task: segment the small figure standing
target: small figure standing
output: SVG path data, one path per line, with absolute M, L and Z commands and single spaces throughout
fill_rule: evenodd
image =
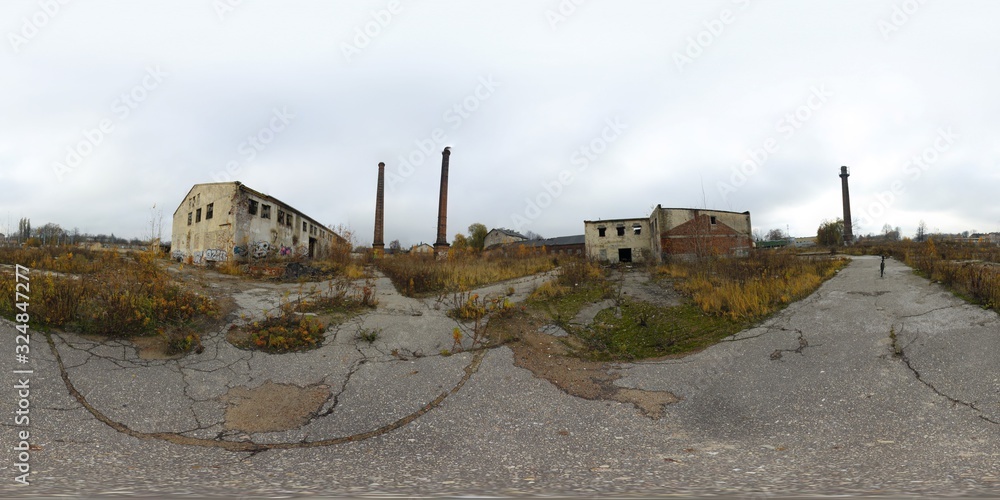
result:
M 881 256 L 880 271 L 880 278 L 884 278 L 885 263 L 886 257 L 884 254 Z

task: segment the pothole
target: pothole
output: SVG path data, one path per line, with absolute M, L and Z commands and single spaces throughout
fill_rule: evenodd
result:
M 300 428 L 307 423 L 312 416 L 316 414 L 331 395 L 329 386 L 321 385 L 302 387 L 285 384 L 277 384 L 269 381 L 257 388 L 237 387 L 230 389 L 222 398 L 227 404 L 224 426 L 225 430 L 236 430 L 250 433 L 277 432 Z

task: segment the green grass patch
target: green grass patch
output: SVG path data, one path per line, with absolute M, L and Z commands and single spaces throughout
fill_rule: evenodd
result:
M 614 307 L 600 312 L 592 325 L 575 332 L 583 347 L 577 350 L 578 355 L 596 361 L 631 360 L 683 354 L 700 350 L 712 345 L 751 326 L 750 322 L 731 319 L 725 316 L 707 314 L 693 302 L 687 302 L 679 306 L 661 307 L 646 302 L 627 300 L 622 303 L 619 315 Z
M 555 287 L 545 283 L 527 299 L 526 303 L 530 311 L 540 313 L 557 324 L 564 326 L 571 320 L 585 307 L 590 304 L 604 299 L 607 294 L 607 289 L 599 283 L 587 283 L 572 287 L 565 287 L 558 293 L 551 295 L 547 292 L 538 293 L 539 291 Z

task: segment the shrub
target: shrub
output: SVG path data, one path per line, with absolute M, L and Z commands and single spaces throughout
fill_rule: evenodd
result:
M 376 265 L 393 283 L 399 292 L 408 296 L 416 296 L 444 292 L 473 289 L 480 286 L 547 271 L 555 267 L 550 259 L 543 255 L 530 255 L 522 257 L 484 254 L 457 253 L 449 253 L 449 258 L 440 260 L 417 255 L 387 256 L 376 261 Z
M 94 252 L 83 265 L 74 254 L 68 252 L 64 255 L 35 255 L 46 265 L 68 269 L 79 269 L 87 273 L 80 275 L 64 275 L 32 271 L 30 311 L 37 326 L 62 328 L 75 327 L 82 332 L 127 337 L 151 333 L 160 327 L 178 327 L 199 317 L 214 317 L 218 312 L 218 307 L 210 298 L 187 291 L 171 280 L 167 273 L 160 268 L 154 255 L 147 253 L 120 254 L 116 252 Z M 0 294 L 14 288 L 14 277 L 13 272 L 0 275 Z M 12 311 L 5 301 L 0 301 L 0 313 L 11 317 Z M 52 250 L 48 248 L 30 250 L 37 252 Z M 39 261 L 29 261 L 29 267 Z
M 674 263 L 657 269 L 656 273 L 661 276 L 682 277 L 675 287 L 690 297 L 705 313 L 726 316 L 734 320 L 752 320 L 761 318 L 813 292 L 822 282 L 831 277 L 846 264 L 847 260 L 824 258 L 802 258 L 793 253 L 768 251 L 756 253 L 746 258 L 731 258 L 723 257 L 692 263 Z
M 262 321 L 252 323 L 248 329 L 251 333 L 250 342 L 258 349 L 268 352 L 276 353 L 307 349 L 317 347 L 322 340 L 326 326 L 312 316 L 298 316 L 294 314 L 283 314 L 278 316 L 270 317 Z

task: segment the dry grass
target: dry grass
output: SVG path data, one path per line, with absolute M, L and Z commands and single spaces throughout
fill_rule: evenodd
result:
M 881 254 L 890 255 L 905 263 L 933 281 L 940 282 L 967 300 L 1000 312 L 1000 264 L 1000 246 L 928 241 L 921 243 L 905 241 L 890 245 L 884 245 L 878 249 Z M 865 251 L 865 248 L 859 248 L 854 251 Z
M 213 299 L 184 290 L 158 265 L 156 255 L 141 252 L 122 254 L 115 252 L 93 252 L 88 255 L 77 253 L 65 247 L 60 255 L 58 249 L 44 248 L 1 252 L 0 260 L 31 267 L 29 308 L 32 326 L 76 329 L 81 332 L 121 337 L 131 337 L 184 326 L 198 318 L 216 316 L 218 308 Z M 14 317 L 13 301 L 15 284 L 13 270 L 8 270 L 0 276 L 0 315 Z M 47 269 L 61 273 L 79 272 L 83 274 L 63 274 L 37 271 Z
M 728 317 L 733 320 L 750 321 L 762 318 L 812 293 L 824 281 L 830 278 L 847 263 L 846 259 L 797 257 L 794 253 L 768 251 L 755 253 L 749 258 L 721 258 L 685 263 L 673 263 L 658 267 L 655 271 L 657 275 L 677 280 L 676 289 L 689 296 L 706 313 Z
M 509 257 L 474 254 L 470 255 L 450 254 L 448 259 L 437 260 L 433 258 L 413 255 L 397 256 L 388 256 L 376 260 L 376 265 L 384 274 L 390 278 L 399 292 L 407 296 L 424 296 L 429 294 L 472 289 L 489 284 L 548 271 L 556 267 L 553 258 L 542 255 L 534 255 L 522 257 Z

